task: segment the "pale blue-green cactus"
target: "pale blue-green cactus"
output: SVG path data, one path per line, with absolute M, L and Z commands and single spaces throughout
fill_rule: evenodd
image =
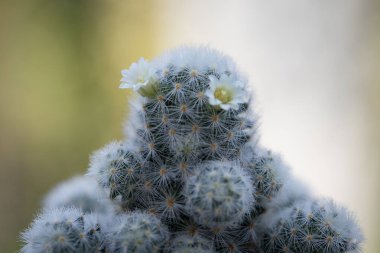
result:
M 108 219 L 104 216 L 101 217 L 96 214 L 83 214 L 81 209 L 74 208 L 55 208 L 51 209 L 45 209 L 35 220 L 29 229 L 22 233 L 22 238 L 25 244 L 21 252 L 30 253 L 38 252 L 45 253 L 55 252 L 60 253 L 87 253 L 104 252 L 106 245 L 106 236 L 105 229 Z
M 262 238 L 261 243 L 261 247 L 264 252 L 303 252 L 307 253 L 322 252 L 330 253 L 349 252 L 360 252 L 360 244 L 363 239 L 359 228 L 352 216 L 346 209 L 336 204 L 331 200 L 317 200 L 315 201 L 299 201 L 288 207 L 274 212 L 269 212 L 261 217 L 259 221 L 259 232 Z
M 108 236 L 109 250 L 111 252 L 123 253 L 136 252 L 148 253 L 159 252 L 169 237 L 169 233 L 165 225 L 162 224 L 159 219 L 154 216 L 154 215 L 137 212 L 127 214 L 123 214 L 116 218 L 113 228 Z
M 199 224 L 203 224 L 210 227 L 221 226 L 231 226 L 235 223 L 240 223 L 245 215 L 249 212 L 255 203 L 254 194 L 254 190 L 250 176 L 239 166 L 232 163 L 214 161 L 204 163 L 196 168 L 198 173 L 187 180 L 184 192 L 187 200 L 186 207 L 188 212 Z
M 45 201 L 47 208 L 42 213 L 22 235 L 24 243 L 22 253 L 67 252 L 139 253 L 158 252 L 168 253 L 191 252 L 208 253 L 225 252 L 231 253 L 268 252 L 317 253 L 350 252 L 359 252 L 363 238 L 359 228 L 347 210 L 327 201 L 316 200 L 291 174 L 287 166 L 278 155 L 259 147 L 257 133 L 257 120 L 247 80 L 238 70 L 231 59 L 216 51 L 206 47 L 182 47 L 166 53 L 150 62 L 142 58 L 127 70 L 122 71 L 121 88 L 132 88 L 137 94 L 131 101 L 129 118 L 124 125 L 125 139 L 112 142 L 91 155 L 88 172 L 83 182 L 74 181 L 66 183 L 54 190 Z M 87 183 L 89 177 L 96 181 L 99 187 Z M 100 186 L 103 197 L 96 196 Z

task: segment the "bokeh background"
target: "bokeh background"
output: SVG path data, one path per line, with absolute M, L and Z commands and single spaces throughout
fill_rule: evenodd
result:
M 122 122 L 128 114 L 127 100 L 131 93 L 118 89 L 120 71 L 142 56 L 151 59 L 167 49 L 184 44 L 207 44 L 232 56 L 249 78 L 255 92 L 256 109 L 260 116 L 260 132 L 262 144 L 283 155 L 286 162 L 292 166 L 295 174 L 313 188 L 316 194 L 332 197 L 352 210 L 363 228 L 366 238 L 364 252 L 376 253 L 380 250 L 380 63 L 380 2 L 376 0 L 334 0 L 330 1 L 310 0 L 259 1 L 175 0 L 148 1 L 96 0 L 30 0 L 26 1 L 0 0 L 0 252 L 15 252 L 20 248 L 19 233 L 26 228 L 38 211 L 44 194 L 59 182 L 86 171 L 89 153 L 110 141 L 122 137 Z

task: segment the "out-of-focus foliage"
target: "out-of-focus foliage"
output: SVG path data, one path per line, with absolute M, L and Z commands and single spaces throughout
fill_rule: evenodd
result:
M 24 229 L 33 217 L 40 205 L 42 197 L 53 185 L 75 174 L 83 173 L 87 167 L 89 153 L 101 146 L 107 141 L 121 135 L 121 122 L 126 113 L 125 99 L 126 93 L 118 89 L 121 70 L 142 55 L 148 58 L 152 56 L 152 32 L 150 28 L 151 5 L 146 1 L 52 0 L 34 0 L 22 1 L 2 0 L 0 4 L 0 169 L 0 252 L 15 252 L 19 247 L 19 232 Z

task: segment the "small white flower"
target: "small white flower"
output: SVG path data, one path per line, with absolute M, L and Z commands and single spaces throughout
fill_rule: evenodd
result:
M 150 63 L 143 58 L 140 58 L 138 62 L 137 63 L 133 63 L 128 70 L 123 70 L 121 71 L 122 75 L 121 83 L 119 87 L 120 88 L 133 88 L 137 92 L 140 88 L 145 86 L 155 81 L 156 77 L 156 72 L 154 68 L 152 67 Z
M 243 84 L 235 79 L 231 76 L 228 76 L 224 74 L 219 79 L 213 75 L 209 76 L 210 82 L 209 84 L 210 88 L 204 93 L 208 97 L 210 105 L 219 106 L 224 110 L 228 110 L 231 108 L 235 110 L 239 109 L 239 104 L 247 102 L 247 97 L 243 89 Z

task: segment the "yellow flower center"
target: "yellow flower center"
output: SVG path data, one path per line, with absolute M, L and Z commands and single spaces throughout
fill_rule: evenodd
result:
M 137 79 L 138 83 L 143 83 L 147 80 L 145 80 L 145 76 L 141 75 L 139 75 Z
M 226 88 L 220 87 L 218 88 L 216 88 L 214 94 L 215 98 L 222 102 L 224 104 L 225 104 L 231 101 L 233 95 L 231 91 L 224 89 Z

